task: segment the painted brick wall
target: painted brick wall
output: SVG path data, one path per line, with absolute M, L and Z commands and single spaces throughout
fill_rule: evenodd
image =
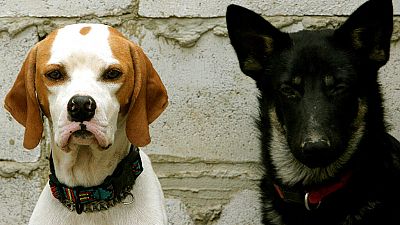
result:
M 101 1 L 21 0 L 0 0 L 0 90 L 1 102 L 13 82 L 23 60 L 31 46 L 53 29 L 72 23 L 85 22 L 105 23 L 114 26 L 142 46 L 160 75 L 169 92 L 170 103 L 166 111 L 151 127 L 152 143 L 144 149 L 150 155 L 165 192 L 167 208 L 171 224 L 214 224 L 218 225 L 245 224 L 259 224 L 259 210 L 257 202 L 257 186 L 261 173 L 259 166 L 259 146 L 253 120 L 257 113 L 256 89 L 253 81 L 241 73 L 232 48 L 229 44 L 224 17 L 226 6 L 231 3 L 240 4 L 261 13 L 274 24 L 286 31 L 330 28 L 340 23 L 365 0 L 348 1 L 344 0 L 273 0 L 259 1 L 237 0 L 233 1 L 221 0 L 137 0 Z M 4 128 L 0 130 L 0 225 L 17 224 L 26 224 L 48 175 L 48 146 L 45 142 L 33 151 L 27 151 L 22 148 L 22 129 L 4 109 L 0 109 L 0 123 Z M 386 100 L 388 121 L 393 125 L 392 134 L 400 139 L 400 121 L 398 117 L 400 109 L 400 44 L 400 1 L 394 0 L 395 12 L 395 31 L 393 36 L 391 61 L 381 70 L 380 77 Z

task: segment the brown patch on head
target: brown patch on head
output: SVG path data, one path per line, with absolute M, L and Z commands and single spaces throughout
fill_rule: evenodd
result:
M 114 36 L 121 37 L 127 41 L 126 37 L 120 32 L 116 29 L 112 27 L 109 27 L 110 37 Z
M 118 31 L 115 29 L 110 27 L 109 29 L 110 33 L 109 42 L 113 55 L 120 63 L 120 69 L 122 73 L 122 77 L 114 82 L 122 83 L 121 87 L 117 93 L 117 98 L 120 104 L 120 113 L 125 114 L 129 111 L 130 101 L 132 95 L 134 84 L 134 70 L 130 53 L 130 49 L 128 40 Z
M 48 86 L 52 86 L 49 82 L 45 77 L 45 75 L 49 70 L 49 66 L 52 67 L 52 65 L 46 65 L 50 59 L 51 55 L 51 51 L 52 45 L 57 35 L 57 31 L 53 31 L 55 32 L 50 33 L 47 37 L 38 44 L 37 65 L 36 71 L 35 86 L 37 94 L 38 101 L 41 109 L 46 117 L 50 119 L 51 118 L 49 106 L 48 91 Z
M 149 129 L 148 125 L 156 119 L 164 110 L 168 103 L 168 99 L 166 90 L 159 76 L 153 67 L 150 61 L 139 46 L 127 39 L 119 32 L 112 28 L 109 28 L 110 33 L 109 42 L 113 55 L 119 62 L 123 73 L 122 78 L 123 82 L 121 87 L 116 94 L 121 107 L 121 113 L 127 113 L 126 128 L 126 135 L 131 143 L 139 147 L 147 145 L 150 141 Z
M 87 27 L 89 26 L 85 27 L 84 27 L 80 29 L 80 34 L 82 35 L 86 35 L 90 32 L 91 28 L 92 27 Z

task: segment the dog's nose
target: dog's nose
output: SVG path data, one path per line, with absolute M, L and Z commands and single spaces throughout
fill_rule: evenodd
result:
M 326 150 L 330 148 L 330 145 L 328 141 L 322 140 L 318 140 L 320 141 L 311 142 L 307 142 L 303 143 L 302 147 L 303 151 L 303 152 L 312 154 L 314 152 L 318 151 L 322 151 Z
M 323 140 L 317 140 L 319 141 L 308 142 L 304 142 L 302 145 L 302 149 L 303 155 L 305 158 L 309 167 L 313 168 L 315 167 L 319 167 L 327 164 L 331 162 L 331 161 L 334 157 L 333 156 L 335 152 L 331 147 L 329 141 Z
M 96 103 L 94 99 L 90 96 L 74 95 L 69 101 L 67 105 L 67 109 L 69 117 L 69 120 L 72 121 L 79 122 L 88 121 L 93 118 L 96 108 Z

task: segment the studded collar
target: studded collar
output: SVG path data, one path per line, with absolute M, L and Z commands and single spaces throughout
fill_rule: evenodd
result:
M 134 200 L 133 196 L 130 192 L 134 184 L 137 177 L 142 173 L 143 169 L 142 163 L 139 152 L 139 148 L 131 146 L 129 154 L 118 164 L 112 175 L 107 177 L 102 184 L 92 187 L 83 187 L 79 186 L 75 187 L 70 187 L 64 184 L 60 183 L 56 176 L 52 157 L 50 154 L 50 169 L 51 173 L 49 176 L 49 182 L 52 194 L 56 198 L 70 210 L 75 211 L 79 214 L 83 212 L 89 212 L 105 210 L 121 202 L 125 204 L 129 204 Z M 128 203 L 123 200 L 129 196 L 131 198 Z

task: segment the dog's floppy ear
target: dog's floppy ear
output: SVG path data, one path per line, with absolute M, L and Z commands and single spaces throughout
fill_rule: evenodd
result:
M 231 43 L 235 50 L 239 60 L 241 70 L 247 75 L 256 79 L 263 69 L 263 62 L 269 58 L 273 54 L 283 49 L 291 46 L 291 40 L 288 34 L 280 31 L 264 19 L 264 18 L 252 11 L 237 5 L 229 5 L 226 14 L 227 27 Z
M 43 128 L 43 124 L 38 101 L 36 97 L 35 85 L 36 65 L 36 61 L 37 47 L 35 46 L 29 53 L 23 64 L 23 65 L 15 81 L 13 86 L 6 96 L 5 101 L 5 107 L 17 121 L 25 127 L 24 139 L 23 146 L 27 149 L 33 149 L 39 144 L 42 137 Z
M 128 138 L 131 143 L 139 147 L 144 146 L 150 143 L 149 124 L 155 120 L 165 109 L 168 103 L 168 98 L 166 90 L 159 76 L 153 67 L 147 56 L 145 55 L 140 47 L 130 42 L 130 49 L 134 67 L 135 74 L 134 75 L 134 90 L 132 96 L 126 124 L 126 133 Z
M 344 47 L 349 47 L 353 49 L 362 57 L 368 60 L 373 65 L 379 68 L 385 64 L 389 59 L 390 47 L 390 42 L 393 29 L 393 8 L 391 0 L 370 0 L 362 5 L 353 13 L 350 16 L 344 24 L 335 31 L 334 36 L 338 43 L 348 45 Z

